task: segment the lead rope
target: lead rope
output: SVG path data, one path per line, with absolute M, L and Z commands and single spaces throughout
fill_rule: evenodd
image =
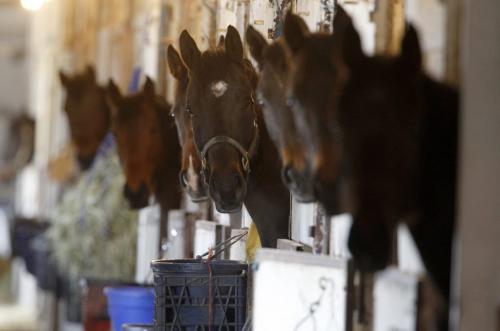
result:
M 211 251 L 212 253 L 212 259 L 228 249 L 246 236 L 247 236 L 248 232 L 249 231 L 246 231 L 242 233 L 231 237 L 213 247 L 214 248 L 209 248 L 209 250 L 203 254 L 196 257 L 197 259 L 201 259 L 206 256 L 210 256 Z
M 209 289 L 208 306 L 208 331 L 212 331 L 213 319 L 213 290 L 212 285 L 213 277 L 211 265 L 211 262 L 214 256 L 213 254 L 214 252 L 212 248 L 210 248 L 208 252 L 208 257 L 206 261 L 208 269 L 209 277 L 209 283 L 208 285 Z
M 310 318 L 313 326 L 313 330 L 317 330 L 317 326 L 315 318 L 315 315 L 319 308 L 322 306 L 324 298 L 328 289 L 328 285 L 330 285 L 331 293 L 334 293 L 334 282 L 332 278 L 321 277 L 318 281 L 318 285 L 320 292 L 318 299 L 315 300 L 309 304 L 307 315 L 302 318 L 296 325 L 294 328 L 294 331 L 298 331 Z
M 290 192 L 289 197 L 289 212 L 288 231 L 288 238 L 286 238 L 292 240 L 292 233 L 293 215 L 293 196 Z
M 245 237 L 248 233 L 248 231 L 243 232 L 243 233 L 233 236 L 226 240 L 218 244 L 212 248 L 209 248 L 207 252 L 203 254 L 196 257 L 197 259 L 201 259 L 207 255 L 207 259 L 203 262 L 207 264 L 207 267 L 209 276 L 208 283 L 209 290 L 208 299 L 208 330 L 212 331 L 213 319 L 213 275 L 211 265 L 211 261 L 217 256 Z

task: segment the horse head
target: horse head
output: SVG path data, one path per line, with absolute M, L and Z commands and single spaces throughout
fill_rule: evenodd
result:
M 263 111 L 266 126 L 273 141 L 280 152 L 282 163 L 282 175 L 283 181 L 293 194 L 294 198 L 300 202 L 310 202 L 314 201 L 311 170 L 307 161 L 307 149 L 297 130 L 292 113 L 287 104 L 286 91 L 291 65 L 291 55 L 289 49 L 281 39 L 269 45 L 264 37 L 250 25 L 246 32 L 246 38 L 251 54 L 257 62 L 260 70 L 260 76 L 256 92 L 257 100 Z
M 172 107 L 171 114 L 175 119 L 179 139 L 182 149 L 182 159 L 181 170 L 179 176 L 181 185 L 185 190 L 194 202 L 200 202 L 208 199 L 208 193 L 203 179 L 201 161 L 195 146 L 190 116 L 186 111 L 187 102 L 186 97 L 189 80 L 188 70 L 177 51 L 169 44 L 167 56 L 169 68 L 172 74 L 177 81 L 174 103 Z
M 302 17 L 289 13 L 286 18 L 284 26 L 284 38 L 291 51 L 293 59 L 287 86 L 287 102 L 293 113 L 297 129 L 309 150 L 307 159 L 307 166 L 314 175 L 314 195 L 323 206 L 328 215 L 339 213 L 339 187 L 338 178 L 341 166 L 340 133 L 338 127 L 335 109 L 337 105 L 343 79 L 343 72 L 338 60 L 341 36 L 346 24 L 350 19 L 339 6 L 333 24 L 334 34 L 324 31 L 310 33 Z
M 343 57 L 349 72 L 344 88 L 339 109 L 338 117 L 342 132 L 343 156 L 347 168 L 346 178 L 348 197 L 352 210 L 354 221 L 349 240 L 349 247 L 359 267 L 366 270 L 378 270 L 384 268 L 390 261 L 393 234 L 396 223 L 415 209 L 420 153 L 419 127 L 422 103 L 419 93 L 419 81 L 421 77 L 421 55 L 416 31 L 411 26 L 407 31 L 402 42 L 401 55 L 391 58 L 383 56 L 367 57 L 362 50 L 359 36 L 352 24 L 348 25 L 343 43 Z
M 165 133 L 173 123 L 169 118 L 170 107 L 162 98 L 156 95 L 154 82 L 149 78 L 147 78 L 141 91 L 133 95 L 122 96 L 119 89 L 111 79 L 107 91 L 112 117 L 112 131 L 116 139 L 118 153 L 123 166 L 126 179 L 124 194 L 132 208 L 138 209 L 148 205 L 149 197 L 154 194 L 158 198 L 158 192 L 160 188 L 159 177 L 163 175 L 163 170 L 168 158 L 176 158 L 179 153 L 177 139 L 169 145 L 178 147 L 168 149 L 166 145 Z
M 248 176 L 251 170 L 251 160 L 257 150 L 259 134 L 257 111 L 254 101 L 254 93 L 257 77 L 249 61 L 243 58 L 243 47 L 241 39 L 236 29 L 229 25 L 224 42 L 224 46 L 201 52 L 188 32 L 184 30 L 180 37 L 180 48 L 182 57 L 188 68 L 189 78 L 187 89 L 187 104 L 185 110 L 191 118 L 195 146 L 199 152 L 202 165 L 202 172 L 210 194 L 218 210 L 222 212 L 234 212 L 240 210 L 246 196 Z
M 84 72 L 70 76 L 61 71 L 59 72 L 61 82 L 66 91 L 66 95 L 64 103 L 64 110 L 67 116 L 69 125 L 71 139 L 76 149 L 77 158 L 82 169 L 87 170 L 92 164 L 93 160 L 102 141 L 109 130 L 110 122 L 110 113 L 106 101 L 104 88 L 100 87 L 96 82 L 95 73 L 93 67 L 88 67 Z

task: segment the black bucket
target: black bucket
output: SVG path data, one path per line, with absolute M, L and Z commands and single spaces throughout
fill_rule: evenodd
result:
M 246 298 L 248 265 L 239 261 L 215 260 L 208 262 L 204 260 L 162 260 L 152 262 L 152 269 L 154 274 L 155 296 L 155 331 L 180 330 L 186 331 L 207 330 L 241 331 L 246 319 Z
M 35 238 L 43 234 L 49 228 L 49 223 L 40 221 L 35 219 L 16 218 L 14 222 L 13 235 L 13 255 L 20 257 L 25 261 L 27 271 L 31 274 L 36 277 L 36 265 L 35 250 L 33 249 L 31 244 Z
M 39 288 L 45 291 L 56 293 L 58 284 L 58 273 L 51 247 L 47 239 L 44 235 L 39 235 L 33 239 L 31 243 L 31 249 L 33 250 L 34 264 L 34 272 L 37 282 Z

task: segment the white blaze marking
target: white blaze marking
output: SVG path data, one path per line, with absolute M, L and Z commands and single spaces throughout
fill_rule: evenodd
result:
M 220 80 L 222 81 L 217 81 L 212 83 L 211 86 L 211 90 L 213 94 L 216 98 L 218 98 L 224 95 L 227 90 L 228 86 L 227 82 Z
M 190 154 L 189 159 L 189 164 L 187 173 L 187 177 L 188 183 L 192 190 L 194 191 L 198 191 L 198 180 L 197 175 L 194 169 L 193 160 L 192 162 L 192 157 Z

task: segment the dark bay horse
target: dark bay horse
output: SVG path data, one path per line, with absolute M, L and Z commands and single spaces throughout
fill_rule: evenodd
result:
M 286 90 L 291 63 L 291 54 L 281 38 L 269 45 L 264 37 L 250 25 L 245 33 L 250 52 L 258 64 L 260 74 L 256 92 L 257 100 L 262 109 L 266 126 L 273 141 L 280 152 L 282 163 L 282 177 L 285 184 L 290 190 L 297 201 L 306 203 L 314 201 L 312 174 L 307 160 L 308 156 L 308 151 L 295 125 L 293 115 L 287 104 Z
M 189 81 L 188 70 L 177 51 L 169 44 L 167 55 L 169 68 L 172 74 L 177 81 L 174 104 L 172 105 L 171 114 L 175 119 L 179 139 L 182 149 L 182 162 L 179 177 L 182 186 L 194 202 L 200 202 L 208 199 L 208 193 L 201 172 L 201 161 L 195 147 L 190 115 L 186 111 L 186 94 Z
M 284 38 L 292 53 L 292 63 L 288 77 L 287 92 L 288 105 L 292 111 L 298 131 L 309 151 L 307 168 L 311 169 L 314 176 L 313 184 L 315 196 L 324 208 L 327 215 L 333 215 L 342 212 L 340 208 L 340 191 L 338 178 L 340 171 L 341 146 L 335 108 L 339 98 L 338 88 L 341 84 L 344 76 L 339 60 L 342 33 L 350 19 L 341 7 L 337 6 L 333 24 L 333 34 L 325 31 L 310 33 L 304 21 L 300 16 L 289 13 L 285 19 L 284 30 Z
M 288 238 L 288 230 L 290 195 L 280 179 L 281 164 L 278 153 L 267 132 L 260 108 L 255 103 L 255 90 L 258 78 L 250 62 L 243 58 L 243 47 L 241 39 L 236 29 L 229 25 L 223 48 L 212 49 L 202 53 L 187 31 L 183 31 L 180 37 L 181 55 L 188 68 L 189 78 L 186 110 L 191 117 L 195 145 L 202 161 L 202 171 L 209 188 L 209 192 L 218 211 L 227 213 L 239 211 L 244 202 L 257 228 L 263 247 L 275 247 L 277 238 Z
M 398 57 L 368 57 L 362 52 L 359 35 L 350 24 L 346 31 L 343 48 L 343 56 L 349 72 L 338 109 L 341 128 L 344 156 L 348 171 L 345 175 L 353 212 L 353 230 L 348 243 L 359 267 L 369 270 L 382 269 L 389 262 L 392 237 L 396 224 L 400 221 L 407 222 L 427 269 L 445 298 L 449 298 L 452 240 L 455 221 L 458 103 L 458 95 L 456 90 L 434 81 L 422 72 L 421 53 L 417 34 L 413 26 L 408 28 L 402 42 L 401 53 Z
M 97 84 L 94 69 L 90 66 L 83 72 L 70 76 L 61 71 L 59 74 L 61 82 L 66 91 L 66 95 L 64 103 L 64 110 L 67 116 L 69 125 L 71 139 L 75 147 L 78 160 L 81 168 L 85 170 L 91 166 L 99 146 L 109 130 L 110 126 L 110 111 L 106 102 L 105 89 Z
M 109 83 L 107 93 L 112 113 L 112 131 L 116 139 L 118 153 L 124 169 L 126 180 L 124 193 L 132 208 L 142 208 L 148 205 L 150 196 L 154 195 L 165 215 L 168 210 L 180 208 L 181 190 L 178 175 L 180 167 L 181 152 L 174 121 L 170 116 L 170 105 L 161 97 L 156 95 L 154 82 L 148 77 L 141 91 L 132 95 L 122 96 L 118 88 L 111 79 Z

